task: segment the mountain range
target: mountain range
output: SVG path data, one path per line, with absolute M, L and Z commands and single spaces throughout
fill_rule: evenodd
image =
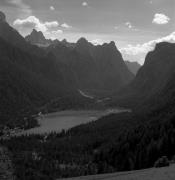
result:
M 78 104 L 77 100 L 81 102 L 80 108 L 82 105 L 82 98 L 85 105 L 89 100 L 82 95 L 79 91 L 98 92 L 112 92 L 130 82 L 135 76 L 129 71 L 124 62 L 120 53 L 113 42 L 99 46 L 95 46 L 87 41 L 86 39 L 82 38 L 75 44 L 69 43 L 65 40 L 61 41 L 55 40 L 46 40 L 42 32 L 32 31 L 31 35 L 24 38 L 14 29 L 7 23 L 5 15 L 1 11 L 0 18 L 0 52 L 1 80 L 0 89 L 2 98 L 0 105 L 0 109 L 2 120 L 18 118 L 26 113 L 32 113 L 33 109 L 37 109 L 54 100 L 57 99 L 58 107 L 66 109 L 66 106 L 70 106 L 70 104 Z M 25 112 L 24 114 L 20 112 Z
M 74 72 L 75 78 L 78 84 L 78 88 L 84 90 L 88 90 L 92 91 L 97 90 L 116 91 L 115 90 L 131 81 L 135 76 L 129 71 L 124 62 L 121 53 L 117 49 L 114 42 L 108 44 L 104 44 L 101 46 L 95 46 L 89 42 L 84 38 L 79 39 L 76 44 L 72 44 L 65 41 L 65 40 L 61 42 L 57 40 L 53 41 L 45 39 L 44 35 L 40 32 L 33 30 L 31 34 L 24 38 L 31 43 L 36 45 L 41 44 L 46 47 L 46 52 L 54 54 L 58 61 L 63 63 L 69 67 Z

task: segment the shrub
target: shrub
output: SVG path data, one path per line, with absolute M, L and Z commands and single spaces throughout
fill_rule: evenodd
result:
M 170 165 L 170 163 L 167 157 L 165 156 L 164 156 L 160 158 L 155 162 L 154 167 L 158 168 L 161 167 L 165 167 Z

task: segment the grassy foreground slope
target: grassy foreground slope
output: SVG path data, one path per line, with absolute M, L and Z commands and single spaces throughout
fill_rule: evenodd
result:
M 172 180 L 175 178 L 175 165 L 173 165 L 169 167 L 159 168 L 154 168 L 142 170 L 134 171 L 125 172 L 109 174 L 99 175 L 82 177 L 66 179 L 66 180 Z M 61 179 L 64 180 L 65 180 L 65 179 Z

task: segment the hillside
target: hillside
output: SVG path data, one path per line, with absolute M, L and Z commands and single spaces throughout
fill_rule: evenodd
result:
M 18 122 L 18 125 L 22 125 L 24 122 L 24 118 L 32 115 L 37 113 L 39 108 L 52 100 L 56 98 L 68 96 L 70 100 L 72 96 L 81 97 L 76 87 L 73 76 L 69 68 L 61 62 L 57 62 L 55 57 L 51 54 L 45 52 L 37 47 L 27 43 L 23 37 L 15 30 L 11 27 L 9 25 L 5 20 L 1 20 L 0 23 L 0 73 L 1 77 L 0 82 L 0 96 L 1 94 L 0 111 L 1 123 L 12 126 Z
M 169 83 L 170 79 L 173 86 L 173 82 L 172 79 L 174 76 L 175 60 L 174 62 L 175 55 L 174 51 L 175 47 L 175 44 L 166 42 L 163 42 L 156 45 L 155 49 L 147 54 L 144 65 L 141 67 L 137 74 L 135 78 L 131 83 L 120 90 L 112 97 L 113 101 L 108 103 L 112 105 L 131 106 L 135 106 L 139 104 L 139 106 L 148 106 L 153 103 L 153 98 L 154 100 L 159 98 L 157 97 L 161 95 L 170 82 Z M 153 104 L 156 105 L 156 103 Z
M 133 171 L 118 173 L 108 174 L 92 176 L 82 177 L 75 178 L 71 178 L 61 179 L 64 180 L 170 180 L 174 179 L 175 175 L 175 165 L 171 165 L 173 166 L 167 167 L 156 169 L 155 168 L 142 170 L 137 171 Z

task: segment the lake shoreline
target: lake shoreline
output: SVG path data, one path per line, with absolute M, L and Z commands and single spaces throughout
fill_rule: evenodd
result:
M 80 125 L 95 121 L 105 116 L 107 116 L 111 114 L 123 113 L 126 112 L 130 112 L 132 111 L 127 109 L 121 108 L 116 108 L 116 109 L 96 110 L 68 110 L 55 112 L 46 114 L 42 114 L 37 118 L 39 126 L 28 130 L 26 130 L 17 134 L 16 135 L 16 136 L 25 135 L 38 134 L 42 135 L 43 134 L 47 134 L 55 132 L 55 133 L 59 133 L 63 130 L 67 130 Z

